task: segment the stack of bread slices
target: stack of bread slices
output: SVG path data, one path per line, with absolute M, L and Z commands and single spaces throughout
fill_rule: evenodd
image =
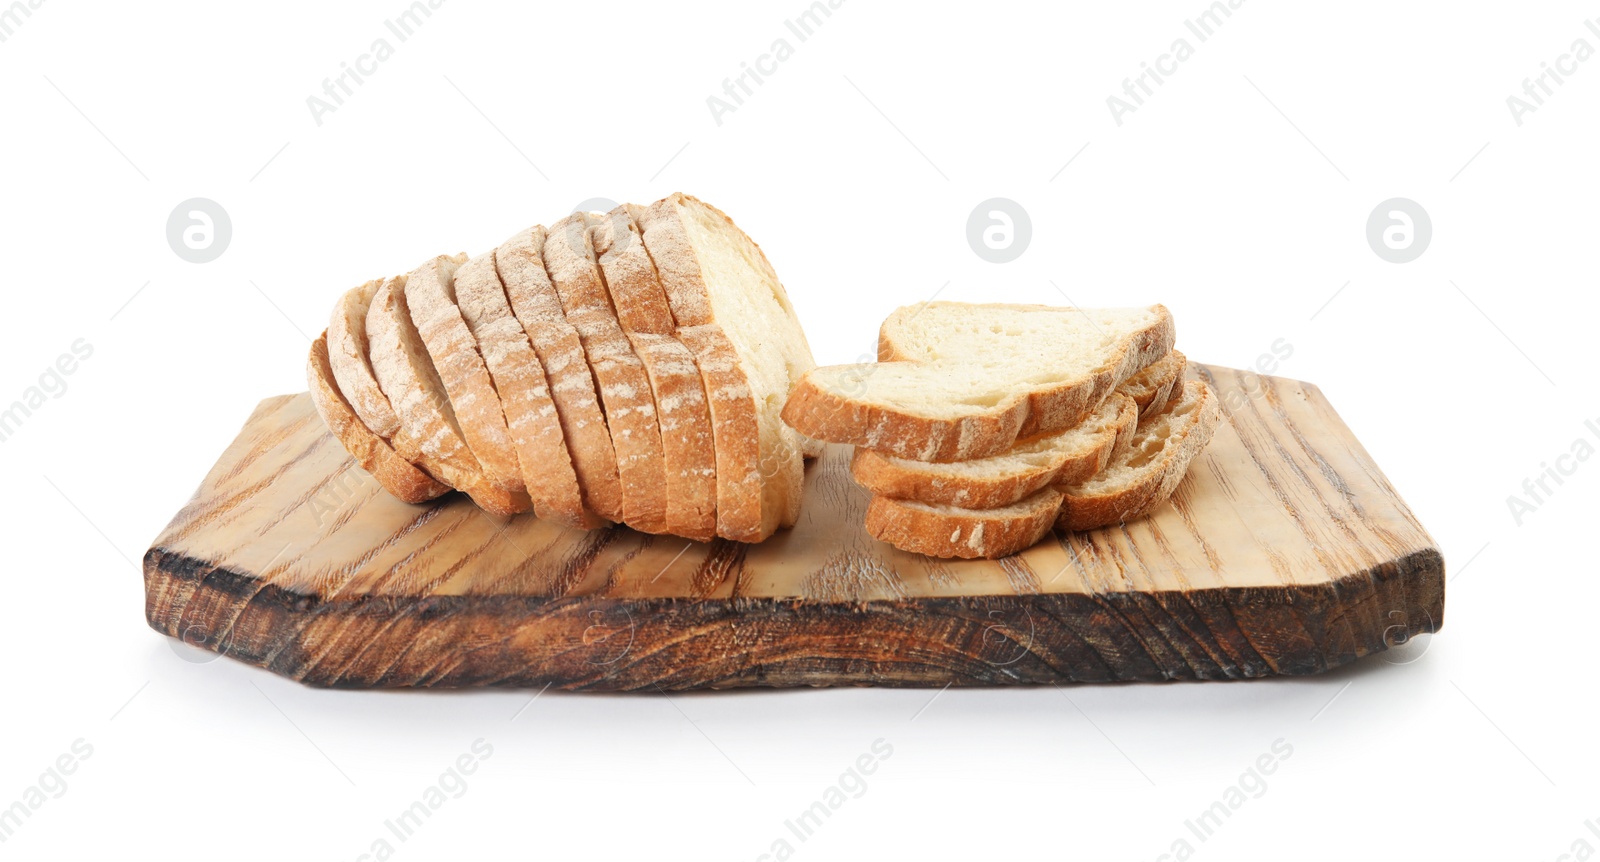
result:
M 1041 306 L 936 302 L 896 310 L 880 328 L 878 363 L 819 367 L 802 376 L 783 411 L 783 419 L 807 437 L 855 445 L 851 473 L 872 495 L 865 517 L 868 533 L 901 549 L 938 557 L 991 558 L 1012 554 L 1039 542 L 1051 529 L 1088 530 L 1145 516 L 1166 502 L 1221 420 L 1219 399 L 1204 381 L 1186 376 L 1186 357 L 1174 349 L 1175 325 L 1166 307 L 1087 310 Z
M 761 249 L 721 211 L 681 193 L 647 206 L 624 204 L 607 213 L 576 213 L 549 226 L 522 230 L 488 253 L 435 257 L 406 275 L 371 281 L 344 294 L 311 352 L 307 374 L 318 410 L 348 452 L 394 496 L 416 504 L 459 489 L 490 513 L 506 516 L 527 512 L 570 527 L 591 528 L 617 523 L 651 533 L 757 542 L 798 518 L 807 441 L 783 423 L 778 413 L 795 380 L 816 365 L 786 293 Z

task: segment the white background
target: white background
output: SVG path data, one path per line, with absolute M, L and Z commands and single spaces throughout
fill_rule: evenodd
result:
M 18 397 L 80 337 L 94 353 L 1 448 L 7 579 L 0 603 L 0 808 L 17 800 L 80 737 L 94 753 L 0 848 L 0 858 L 53 859 L 119 856 L 356 859 L 477 738 L 494 746 L 467 788 L 396 849 L 399 858 L 756 858 L 787 837 L 800 858 L 1156 858 L 1187 837 L 1197 858 L 1557 858 L 1581 839 L 1600 847 L 1594 730 L 1594 537 L 1600 458 L 1584 463 L 1518 524 L 1506 501 L 1600 422 L 1594 355 L 1598 59 L 1587 62 L 1518 126 L 1505 101 L 1588 31 L 1595 4 L 1246 3 L 1203 45 L 1182 26 L 1204 3 L 895 5 L 848 0 L 803 44 L 782 26 L 803 4 L 494 3 L 450 0 L 319 127 L 305 101 L 380 36 L 403 3 L 101 3 L 48 0 L 0 43 L 0 228 L 6 263 L 0 407 Z M 315 691 L 231 661 L 199 662 L 145 627 L 138 559 L 262 397 L 300 390 L 304 350 L 342 289 L 444 252 L 480 252 L 591 197 L 648 202 L 680 189 L 721 206 L 769 251 L 824 363 L 854 360 L 890 309 L 930 298 L 1171 307 L 1180 325 L 1179 346 L 1198 361 L 1246 366 L 1280 337 L 1294 346 L 1278 373 L 1318 383 L 1439 542 L 1449 571 L 1447 624 L 1433 639 L 1316 679 L 1006 690 L 817 690 L 664 697 L 518 693 L 346 693 Z M 969 211 L 994 196 L 1014 199 L 1032 215 L 1033 244 L 1012 264 L 982 262 L 964 240 Z M 1431 213 L 1433 242 L 1416 262 L 1386 263 L 1367 246 L 1364 223 L 1379 200 L 1410 197 Z M 232 215 L 232 245 L 212 264 L 185 263 L 166 243 L 165 220 L 180 200 L 215 199 Z M 880 737 L 894 749 L 867 785 L 803 844 L 784 828 Z M 1184 828 L 1280 738 L 1294 753 L 1205 843 Z M 1119 127 L 1105 99 L 1185 35 L 1195 54 Z M 782 36 L 795 54 L 719 126 L 705 100 Z

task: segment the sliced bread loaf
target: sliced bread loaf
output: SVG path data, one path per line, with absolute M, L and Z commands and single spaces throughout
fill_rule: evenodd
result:
M 455 271 L 468 260 L 465 255 L 435 257 L 411 273 L 405 286 L 406 302 L 412 319 L 444 387 L 462 435 L 491 483 L 512 493 L 526 491 L 517 455 L 512 445 L 501 401 L 477 344 L 457 304 L 454 286 Z
M 874 496 L 869 504 L 865 520 L 866 530 L 872 536 L 907 551 L 943 558 L 995 558 L 1016 553 L 1035 544 L 1049 532 L 1055 521 L 1062 497 L 1060 492 L 1052 488 L 1044 488 L 1018 502 L 997 508 L 974 509 Z
M 1166 307 L 1090 310 L 1041 306 L 937 302 L 899 309 L 885 321 L 880 334 L 880 363 L 821 367 L 803 375 L 783 410 L 783 419 L 803 434 L 814 438 L 853 444 L 914 461 L 958 461 L 1000 454 L 1024 437 L 1066 429 L 1083 421 L 1116 386 L 1171 350 L 1176 331 Z
M 1130 441 L 1139 415 L 1135 402 L 1118 389 L 1083 423 L 1066 430 L 1020 442 L 1000 455 L 966 461 L 939 463 L 913 461 L 857 447 L 852 462 L 852 473 L 857 482 L 877 496 L 985 510 L 1015 503 L 1050 485 L 1082 482 L 1105 468 L 1120 444 Z
M 495 250 L 465 262 L 455 273 L 453 285 L 456 303 L 488 370 L 504 415 L 511 445 L 516 454 L 525 487 L 539 518 L 587 530 L 606 523 L 585 505 L 543 367 L 521 324 L 515 319 L 497 270 Z
M 587 214 L 575 213 L 549 227 L 544 246 L 544 264 L 569 322 L 576 329 L 596 381 L 616 457 L 622 492 L 623 518 L 628 526 L 644 532 L 665 532 L 667 491 L 663 445 L 649 375 L 621 328 L 597 264 Z
M 1119 450 L 1106 469 L 1086 482 L 1061 487 L 1064 497 L 1056 526 L 1068 530 L 1086 530 L 1143 517 L 1167 501 L 1188 470 L 1189 465 L 1210 440 L 1222 419 L 1220 403 L 1214 391 L 1202 380 L 1186 380 L 1178 397 L 1171 399 L 1163 410 L 1142 416 L 1129 447 Z
M 386 439 L 392 436 L 399 427 L 399 421 L 388 399 L 383 393 L 372 371 L 365 321 L 372 299 L 384 282 L 378 278 L 346 292 L 335 307 L 325 336 L 331 369 L 339 390 L 356 414 L 373 434 Z
M 566 319 L 559 297 L 542 262 L 547 230 L 539 226 L 515 234 L 496 250 L 495 265 L 517 321 L 521 324 L 544 369 L 571 460 L 586 503 L 599 516 L 614 523 L 623 521 L 623 496 L 616 455 L 598 395 L 598 389 L 577 331 Z
M 374 374 L 394 409 L 400 425 L 392 440 L 396 453 L 443 482 L 468 494 L 482 509 L 504 517 L 530 510 L 531 502 L 525 493 L 512 493 L 488 480 L 482 467 L 464 440 L 443 384 L 416 329 L 406 303 L 406 277 L 387 278 L 374 297 L 367 318 L 367 330 Z
M 388 442 L 369 428 L 356 413 L 339 388 L 331 366 L 326 332 L 313 343 L 307 363 L 307 379 L 314 405 L 330 430 L 361 468 L 373 476 L 387 492 L 407 503 L 421 503 L 447 493 L 451 489 L 399 456 Z
M 696 356 L 709 400 L 716 454 L 718 535 L 739 541 L 756 542 L 798 519 L 803 477 L 803 457 L 809 444 L 781 421 L 780 414 L 792 384 L 815 364 L 785 291 L 761 249 L 722 212 L 688 195 L 674 194 L 646 208 L 629 210 L 643 229 L 645 245 L 655 265 L 683 342 Z
M 1182 389 L 1181 380 L 1187 364 L 1186 356 L 1180 351 L 1174 349 L 1125 381 L 1117 390 L 1133 399 L 1141 415 L 1161 411 L 1166 405 L 1171 394 Z
M 609 213 L 590 219 L 593 243 L 607 291 L 623 331 L 644 366 L 653 390 L 665 464 L 666 505 L 664 527 L 666 533 L 706 542 L 716 537 L 716 456 L 711 418 L 701 372 L 691 352 L 677 336 L 675 320 L 638 226 L 626 207 L 620 206 Z

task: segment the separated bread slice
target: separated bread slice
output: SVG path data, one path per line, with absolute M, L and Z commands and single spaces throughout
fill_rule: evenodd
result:
M 571 460 L 586 503 L 599 516 L 615 523 L 623 520 L 623 498 L 616 457 L 598 395 L 598 390 L 578 333 L 567 320 L 558 295 L 547 274 L 542 258 L 547 231 L 540 225 L 512 236 L 496 250 L 496 267 L 517 321 L 521 324 L 543 366 Z
M 491 483 L 515 494 L 526 490 L 499 396 L 477 344 L 457 304 L 453 281 L 458 267 L 467 262 L 466 255 L 438 256 L 411 272 L 405 287 L 406 302 L 413 322 L 429 354 L 451 404 L 459 430 Z
M 828 441 L 853 444 L 911 460 L 958 461 L 1000 454 L 1024 437 L 1061 430 L 1082 422 L 1116 386 L 1171 350 L 1176 332 L 1170 313 L 1163 307 L 1087 310 L 1044 306 L 937 302 L 896 310 L 880 330 L 880 363 L 819 367 L 803 376 L 782 412 L 785 420 L 803 434 Z
M 1088 481 L 1060 488 L 1064 495 L 1057 526 L 1067 530 L 1087 530 L 1146 516 L 1168 500 L 1186 473 L 1190 464 L 1212 437 L 1222 418 L 1219 398 L 1203 380 L 1185 380 L 1181 391 L 1162 411 L 1142 416 L 1130 445 L 1118 451 L 1106 469 Z
M 1174 349 L 1125 381 L 1117 390 L 1133 399 L 1141 414 L 1160 412 L 1166 405 L 1171 394 L 1175 391 L 1181 391 L 1181 380 L 1187 364 L 1186 356 L 1180 351 Z
M 695 353 L 709 399 L 716 453 L 718 535 L 739 541 L 758 542 L 799 518 L 806 441 L 783 423 L 779 414 L 793 384 L 815 364 L 784 288 L 760 248 L 723 213 L 690 196 L 676 193 L 646 208 L 629 210 L 643 229 L 645 244 L 663 284 L 682 341 Z
M 388 399 L 383 393 L 372 371 L 365 321 L 371 302 L 384 280 L 376 279 L 348 291 L 342 296 L 335 308 L 325 335 L 332 373 L 338 388 L 355 413 L 372 433 L 383 439 L 391 438 L 399 426 L 399 421 Z
M 1056 518 L 1062 495 L 1054 488 L 1044 488 L 1020 501 L 1006 506 L 988 509 L 973 509 L 878 497 L 871 498 L 866 515 L 866 529 L 869 534 L 902 550 L 943 558 L 996 558 L 1016 553 L 1035 544 L 1049 532 Z
M 650 533 L 665 532 L 667 491 L 663 445 L 649 375 L 620 326 L 596 261 L 587 213 L 575 213 L 549 227 L 544 246 L 544 263 L 568 320 L 576 330 L 599 388 L 600 397 L 616 458 L 622 492 L 623 519 L 631 528 Z
M 653 390 L 662 442 L 666 483 L 665 533 L 706 542 L 716 537 L 716 457 L 711 419 L 702 375 L 691 351 L 677 337 L 675 320 L 638 226 L 624 205 L 590 219 L 592 239 L 605 285 L 623 331 L 644 366 Z
M 1000 455 L 966 461 L 943 463 L 914 461 L 859 448 L 855 451 L 851 470 L 856 481 L 878 497 L 985 510 L 1010 505 L 1050 485 L 1079 483 L 1092 477 L 1106 467 L 1116 450 L 1130 441 L 1140 413 L 1133 400 L 1118 389 L 1084 422 L 1067 430 L 1021 442 Z
M 314 405 L 331 431 L 361 468 L 373 476 L 387 492 L 407 503 L 422 503 L 447 493 L 451 489 L 399 456 L 386 440 L 368 428 L 339 389 L 330 361 L 327 332 L 312 344 L 307 366 L 307 378 Z
M 497 270 L 495 250 L 465 262 L 456 271 L 453 284 L 456 303 L 488 370 L 504 414 L 507 431 L 535 512 L 540 518 L 576 528 L 591 529 L 607 523 L 585 504 L 545 373 L 525 331 L 513 313 Z
M 406 302 L 406 276 L 387 279 L 372 300 L 366 323 L 373 370 L 401 425 L 391 441 L 397 453 L 443 482 L 468 494 L 482 509 L 503 516 L 527 511 L 532 505 L 526 494 L 509 492 L 488 480 L 481 466 L 463 438 L 442 382 L 412 321 Z

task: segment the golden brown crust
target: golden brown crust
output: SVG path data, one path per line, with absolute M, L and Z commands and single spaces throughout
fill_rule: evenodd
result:
M 664 532 L 700 541 L 715 539 L 717 493 L 714 433 L 702 373 L 692 353 L 678 337 L 670 306 L 645 245 L 641 231 L 626 206 L 619 206 L 590 226 L 600 270 L 618 321 L 648 374 L 655 401 L 665 466 L 666 498 Z
M 1193 421 L 1181 432 L 1182 440 L 1169 441 L 1161 453 L 1159 462 L 1150 469 L 1141 471 L 1135 483 L 1121 487 L 1090 492 L 1078 486 L 1063 487 L 1063 503 L 1056 524 L 1062 530 L 1087 530 L 1133 520 L 1150 514 L 1168 500 L 1186 474 L 1190 464 L 1210 440 L 1222 419 L 1220 404 L 1215 392 L 1202 380 L 1185 381 L 1183 394 L 1168 405 L 1170 409 L 1191 398 L 1200 400 Z M 1141 425 L 1158 418 L 1161 414 L 1151 414 L 1141 418 Z
M 591 529 L 608 523 L 587 508 L 573 467 L 544 370 L 524 330 L 514 316 L 497 271 L 494 250 L 464 263 L 455 273 L 454 297 L 491 377 L 504 414 L 510 443 L 516 454 L 522 477 L 538 518 L 582 529 Z
M 914 502 L 874 496 L 868 506 L 865 524 L 869 534 L 902 550 L 943 558 L 997 558 L 1016 553 L 1034 545 L 1049 532 L 1055 520 L 1061 496 L 1057 490 L 1046 488 L 1001 513 L 991 510 L 971 510 L 943 507 L 937 508 Z
M 576 213 L 550 226 L 545 240 L 544 257 L 545 268 L 559 296 L 568 321 L 576 329 L 597 383 L 617 463 L 622 492 L 623 520 L 631 528 L 656 534 L 666 530 L 666 489 L 663 444 L 650 382 L 646 369 L 620 327 L 597 264 L 586 214 Z
M 330 430 L 360 467 L 373 476 L 387 492 L 407 503 L 416 504 L 436 498 L 452 490 L 399 456 L 387 441 L 370 431 L 357 415 L 338 387 L 331 368 L 326 332 L 312 344 L 307 365 L 307 379 L 314 404 Z
M 1122 384 L 1118 390 L 1134 400 L 1141 415 L 1160 412 L 1166 405 L 1170 396 L 1175 390 L 1181 391 L 1181 383 L 1187 363 L 1186 357 L 1180 350 L 1174 349 L 1166 355 L 1147 366 Z
M 1108 394 L 1129 377 L 1169 352 L 1175 339 L 1175 324 L 1164 306 L 1157 306 L 1161 315 L 1155 324 L 1128 336 L 1118 352 L 1092 373 L 1042 389 L 1021 390 L 983 413 L 956 418 L 921 416 L 903 409 L 873 403 L 852 392 L 841 392 L 818 383 L 813 373 L 798 381 L 783 411 L 783 420 L 808 437 L 866 447 L 910 460 L 941 462 L 968 460 L 1000 454 L 1022 439 L 1075 426 L 1095 410 Z M 887 321 L 880 333 L 880 359 L 890 362 L 904 361 L 905 351 L 894 343 Z M 855 366 L 865 387 L 870 385 L 873 364 Z
M 862 448 L 855 449 L 851 467 L 854 479 L 877 496 L 976 509 L 996 508 L 1019 501 L 1047 486 L 1081 482 L 1104 469 L 1119 445 L 1131 435 L 1139 414 L 1132 399 L 1121 395 L 1120 391 L 1109 396 L 1114 403 L 1115 416 L 1093 440 L 1076 451 L 1063 452 L 1031 469 L 1016 469 L 985 475 L 939 469 L 943 465 L 909 461 Z M 1019 441 L 1018 446 L 1026 445 L 1029 441 Z
M 566 319 L 559 297 L 544 267 L 543 258 L 546 230 L 540 225 L 508 238 L 496 251 L 496 267 L 517 321 L 521 324 L 544 369 L 571 461 L 586 503 L 600 517 L 617 523 L 623 520 L 622 490 L 614 448 L 597 392 L 597 388 L 578 333 Z

